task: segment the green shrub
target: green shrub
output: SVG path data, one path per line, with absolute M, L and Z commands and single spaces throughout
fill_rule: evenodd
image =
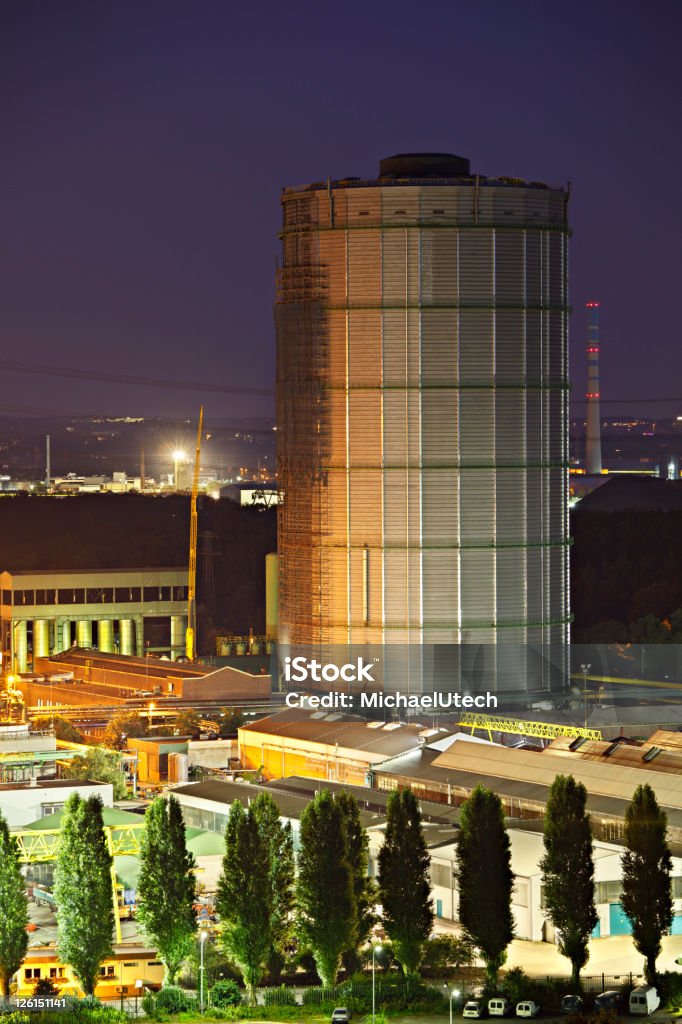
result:
M 209 1000 L 212 1005 L 221 1008 L 239 1005 L 242 1001 L 242 991 L 234 980 L 230 979 L 218 979 L 209 991 Z
M 181 988 L 174 986 L 166 986 L 155 994 L 149 993 L 143 997 L 142 1004 L 145 1014 L 158 1020 L 164 1016 L 178 1014 L 195 1008 L 196 1000 L 188 996 Z

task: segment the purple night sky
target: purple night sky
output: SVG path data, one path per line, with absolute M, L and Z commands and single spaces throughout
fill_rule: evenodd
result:
M 680 271 L 680 5 L 669 1 L 559 4 L 433 0 L 429 3 L 346 3 L 141 0 L 5 0 L 0 26 L 2 119 L 0 294 L 3 359 L 137 376 L 271 387 L 274 373 L 273 303 L 280 186 L 328 177 L 376 176 L 380 156 L 415 150 L 449 151 L 471 158 L 472 171 L 572 184 L 572 374 L 577 396 L 584 392 L 584 301 L 596 296 L 602 304 L 602 396 L 679 397 L 682 414 L 682 347 L 678 339 Z M 24 410 L 194 416 L 203 397 L 210 417 L 270 413 L 273 405 L 264 397 L 179 392 L 4 371 L 0 413 Z M 641 406 L 639 412 L 663 411 L 661 406 Z

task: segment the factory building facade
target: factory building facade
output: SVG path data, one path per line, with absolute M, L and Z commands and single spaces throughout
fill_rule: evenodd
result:
M 283 257 L 276 304 L 279 515 L 279 634 L 281 643 L 327 645 L 472 645 L 488 660 L 486 673 L 500 688 L 533 677 L 529 686 L 550 685 L 551 658 L 526 662 L 528 647 L 563 650 L 568 639 L 567 191 L 534 183 L 471 174 L 467 159 L 441 154 L 416 154 L 383 160 L 378 179 L 330 181 L 283 189 Z M 422 683 L 424 669 L 403 658 L 400 663 Z M 500 644 L 515 656 L 495 657 Z
M 172 658 L 184 653 L 187 618 L 187 569 L 183 568 L 76 571 L 5 571 L 0 574 L 0 613 L 3 666 L 13 673 L 26 672 L 36 659 L 49 657 L 71 648 L 74 644 L 82 648 L 95 648 L 103 652 L 142 656 L 145 651 L 145 618 L 166 618 L 169 623 L 169 646 L 162 651 Z

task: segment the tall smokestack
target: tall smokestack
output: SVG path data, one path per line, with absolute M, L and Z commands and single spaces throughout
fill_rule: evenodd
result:
M 50 444 L 50 437 L 49 433 L 46 437 L 46 475 L 45 484 L 47 489 L 49 490 L 51 485 L 51 467 Z
M 599 370 L 599 302 L 591 301 L 585 304 L 588 311 L 588 325 L 586 350 L 587 358 L 587 388 L 585 469 L 587 474 L 600 475 L 602 471 Z

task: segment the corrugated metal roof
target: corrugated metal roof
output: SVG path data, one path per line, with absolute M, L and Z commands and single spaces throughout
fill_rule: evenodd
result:
M 551 753 L 550 749 L 540 752 L 495 746 L 485 746 L 472 749 L 463 744 L 455 744 L 449 750 L 439 755 L 433 765 L 448 770 L 482 772 L 496 777 L 550 785 L 557 774 L 565 774 L 568 770 L 565 758 Z M 601 759 L 594 761 L 575 758 L 571 763 L 570 772 L 577 780 L 582 782 L 591 794 L 630 800 L 637 785 L 648 783 L 656 792 L 659 802 L 667 808 L 682 809 L 682 778 L 678 775 L 652 771 L 647 767 L 634 767 Z
M 299 709 L 289 709 L 245 726 L 238 731 L 247 740 L 249 734 L 258 733 L 290 739 L 297 739 L 328 746 L 336 746 L 371 756 L 379 760 L 384 757 L 390 757 L 419 746 L 423 739 L 423 726 L 369 723 L 363 719 L 335 714 L 324 715 Z
M 391 794 L 387 791 L 370 789 L 366 787 L 350 785 L 343 783 L 314 780 L 306 777 L 288 777 L 283 779 L 273 780 L 266 784 L 266 788 L 277 792 L 277 800 L 281 791 L 312 797 L 317 790 L 324 787 L 333 793 L 348 792 L 354 796 L 362 810 L 384 815 L 387 802 Z M 431 801 L 420 800 L 419 804 L 423 820 L 440 824 L 454 824 L 458 822 L 460 813 L 459 808 Z

